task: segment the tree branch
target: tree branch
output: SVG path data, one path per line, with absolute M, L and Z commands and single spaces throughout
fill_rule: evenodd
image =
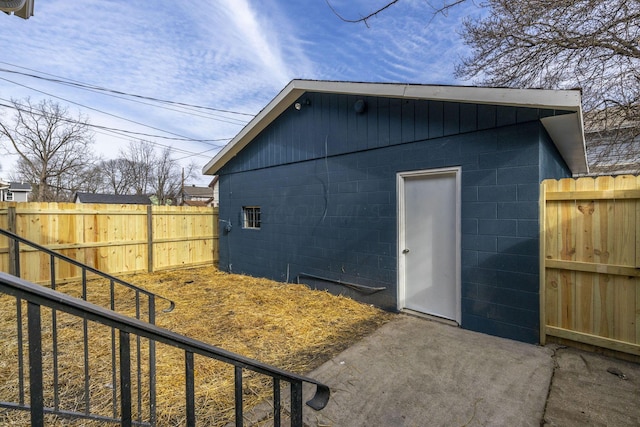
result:
M 363 22 L 368 27 L 367 20 L 377 15 L 383 11 L 390 7 L 400 0 L 394 0 L 388 3 L 384 6 L 373 12 L 364 17 L 357 19 L 349 19 L 345 18 L 340 14 L 336 10 L 331 4 L 329 0 L 324 0 L 333 13 L 340 19 L 345 22 L 350 23 L 358 23 Z

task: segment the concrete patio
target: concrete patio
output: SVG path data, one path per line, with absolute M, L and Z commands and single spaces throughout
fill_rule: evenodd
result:
M 304 418 L 306 425 L 319 427 L 394 426 L 582 426 L 589 425 L 640 426 L 640 365 L 577 350 L 553 345 L 541 347 L 473 332 L 412 316 L 401 315 L 308 375 L 332 387 L 332 395 L 328 406 L 318 413 L 305 406 Z M 264 407 L 247 415 L 246 424 L 255 425 L 268 416 L 269 410 Z M 310 397 L 314 390 L 305 388 L 305 397 Z

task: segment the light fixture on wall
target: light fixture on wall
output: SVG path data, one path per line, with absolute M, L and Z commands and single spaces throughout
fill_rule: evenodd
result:
M 358 99 L 354 104 L 354 110 L 357 114 L 361 114 L 365 112 L 367 107 L 367 106 L 366 102 L 362 99 Z
M 299 111 L 301 110 L 303 105 L 308 106 L 311 104 L 311 103 L 309 99 L 305 99 L 297 102 L 294 104 L 294 108 Z

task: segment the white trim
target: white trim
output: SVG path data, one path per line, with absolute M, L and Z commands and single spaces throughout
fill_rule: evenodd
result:
M 498 88 L 385 83 L 339 82 L 333 81 L 293 80 L 261 111 L 210 161 L 203 168 L 203 174 L 214 175 L 280 115 L 306 92 L 329 93 L 409 99 L 419 99 L 533 108 L 558 109 L 577 112 L 577 115 L 568 114 L 556 117 L 558 124 L 566 123 L 574 128 L 582 128 L 581 95 L 579 90 L 555 90 Z M 587 173 L 586 158 L 578 159 L 585 154 L 584 136 L 580 141 L 572 137 L 567 141 L 554 139 L 555 145 L 566 147 L 561 152 L 573 173 Z M 561 134 L 552 137 L 563 138 Z
M 577 113 L 546 117 L 540 120 L 563 158 L 573 173 L 587 174 L 589 172 L 588 167 L 586 151 L 586 147 L 584 143 L 580 144 L 581 141 L 585 141 L 582 114 L 581 110 L 576 112 Z M 582 145 L 582 150 L 578 150 L 574 147 Z
M 398 236 L 397 247 L 397 307 L 398 311 L 404 311 L 406 304 L 406 291 L 405 258 L 402 252 L 406 242 L 405 229 L 405 203 L 404 192 L 405 178 L 414 177 L 449 174 L 454 173 L 456 180 L 456 234 L 455 239 L 456 251 L 456 318 L 454 319 L 460 326 L 461 322 L 461 214 L 461 190 L 462 170 L 461 166 L 443 168 L 413 171 L 400 172 L 396 174 L 397 208 L 397 232 Z

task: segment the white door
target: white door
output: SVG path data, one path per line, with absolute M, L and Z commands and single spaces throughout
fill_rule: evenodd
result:
M 398 174 L 399 220 L 399 309 L 407 309 L 460 322 L 460 225 L 459 192 L 460 168 L 452 168 L 418 172 L 402 173 Z

